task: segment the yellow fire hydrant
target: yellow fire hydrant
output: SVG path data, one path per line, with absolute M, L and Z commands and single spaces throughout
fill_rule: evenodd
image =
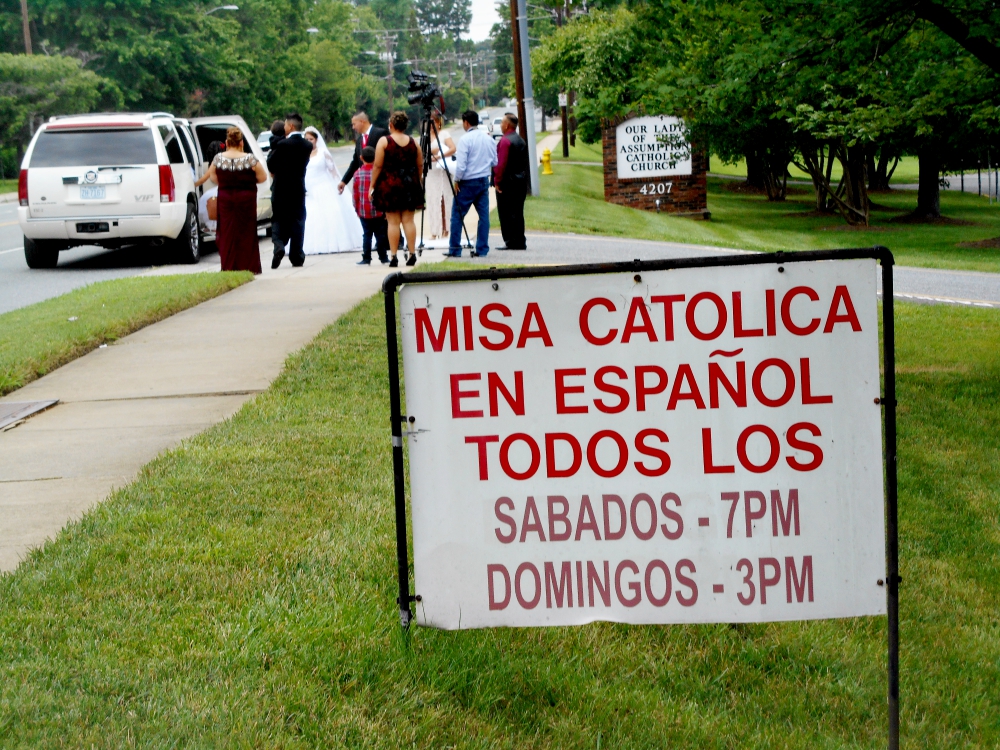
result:
M 550 175 L 554 174 L 551 168 L 551 149 L 544 149 L 541 160 L 542 168 L 541 175 Z

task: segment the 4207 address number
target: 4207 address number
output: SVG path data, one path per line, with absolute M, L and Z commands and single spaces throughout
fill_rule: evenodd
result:
M 644 195 L 665 195 L 671 193 L 673 182 L 663 182 L 657 183 L 651 182 L 649 183 L 644 183 L 639 190 L 640 193 Z

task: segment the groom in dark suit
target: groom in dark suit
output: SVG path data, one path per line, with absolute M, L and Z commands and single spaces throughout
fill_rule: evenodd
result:
M 390 135 L 387 129 L 372 125 L 367 114 L 359 111 L 352 119 L 352 127 L 356 134 L 356 140 L 354 156 L 352 161 L 338 186 L 338 190 L 342 193 L 348 183 L 363 163 L 361 156 L 362 149 L 369 146 L 375 149 L 381 137 Z
M 272 269 L 277 269 L 285 253 L 285 245 L 289 244 L 289 258 L 293 266 L 302 266 L 304 262 L 303 239 L 306 218 L 305 199 L 305 174 L 314 146 L 302 136 L 303 120 L 299 114 L 293 113 L 284 118 L 285 137 L 273 143 L 267 159 L 267 167 L 272 176 L 272 232 L 273 250 Z

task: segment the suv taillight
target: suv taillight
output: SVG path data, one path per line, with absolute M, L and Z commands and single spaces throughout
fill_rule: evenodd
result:
M 19 206 L 29 206 L 28 195 L 28 172 L 26 169 L 22 169 L 19 174 L 18 189 Z
M 171 203 L 175 201 L 175 183 L 170 165 L 159 165 L 160 203 Z

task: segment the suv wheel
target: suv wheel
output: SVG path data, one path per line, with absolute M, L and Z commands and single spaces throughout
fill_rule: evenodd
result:
M 200 229 L 196 209 L 192 203 L 188 203 L 185 221 L 180 233 L 174 242 L 176 255 L 179 262 L 189 264 L 195 264 L 199 262 L 201 255 L 201 242 Z
M 34 240 L 24 237 L 24 251 L 26 263 L 30 269 L 53 269 L 57 267 L 60 248 L 58 244 L 52 241 L 40 240 Z

